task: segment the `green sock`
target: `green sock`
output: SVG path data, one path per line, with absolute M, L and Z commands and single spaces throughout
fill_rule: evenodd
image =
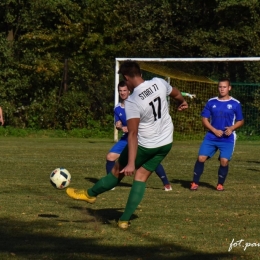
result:
M 134 181 L 129 195 L 125 210 L 123 214 L 120 218 L 121 221 L 129 221 L 132 215 L 141 201 L 144 195 L 146 184 L 145 182 L 138 181 Z
M 88 189 L 88 195 L 92 197 L 95 197 L 100 194 L 106 191 L 110 190 L 116 186 L 118 185 L 118 183 L 122 180 L 115 177 L 110 171 L 110 173 L 103 177 L 96 183 L 95 184 L 92 188 Z

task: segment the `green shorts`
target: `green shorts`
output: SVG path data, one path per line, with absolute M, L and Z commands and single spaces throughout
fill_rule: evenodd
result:
M 145 148 L 138 145 L 137 154 L 135 162 L 135 168 L 137 169 L 141 167 L 141 166 L 147 170 L 153 172 L 170 151 L 172 146 L 172 143 L 156 148 Z M 126 146 L 120 155 L 119 160 L 119 162 L 120 166 L 124 168 L 127 165 L 128 161 L 128 145 L 126 145 Z

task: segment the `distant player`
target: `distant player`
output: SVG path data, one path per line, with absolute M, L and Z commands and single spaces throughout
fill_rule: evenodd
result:
M 123 132 L 123 133 L 119 141 L 115 144 L 113 146 L 108 153 L 106 159 L 106 170 L 107 174 L 110 173 L 115 164 L 115 162 L 119 157 L 121 153 L 127 144 L 128 131 L 127 127 L 127 123 L 125 111 L 125 106 L 124 104 L 130 93 L 124 81 L 120 81 L 118 85 L 118 91 L 120 99 L 120 102 L 118 103 L 114 109 L 114 113 L 115 125 L 117 129 L 118 130 Z M 155 170 L 155 172 L 157 175 L 161 180 L 163 184 L 165 192 L 166 191 L 170 191 L 173 189 L 172 188 L 162 165 L 160 163 Z
M 1 107 L 0 108 L 0 122 L 1 124 L 0 125 L 4 125 L 3 111 Z
M 240 102 L 229 95 L 231 88 L 229 79 L 223 79 L 218 82 L 218 97 L 215 97 L 208 100 L 201 114 L 202 118 L 202 123 L 208 130 L 200 147 L 198 157 L 194 167 L 193 181 L 190 190 L 197 190 L 198 188 L 199 181 L 204 169 L 204 164 L 206 160 L 210 158 L 219 150 L 220 152 L 219 158 L 220 164 L 218 171 L 218 181 L 216 189 L 219 191 L 223 191 L 224 189 L 223 185 L 226 179 L 228 172 L 228 165 L 234 151 L 236 139 L 236 135 L 235 130 L 242 126 L 244 122 L 241 105 Z
M 102 178 L 91 188 L 87 190 L 81 189 L 81 190 L 69 188 L 66 191 L 71 198 L 86 201 L 90 203 L 94 203 L 98 195 L 113 188 L 121 181 L 124 176 L 134 176 L 133 184 L 131 188 L 125 210 L 118 222 L 118 227 L 126 230 L 129 226 L 129 221 L 136 208 L 142 200 L 145 192 L 146 182 L 150 175 L 167 155 L 171 149 L 173 138 L 173 125 L 171 117 L 168 110 L 167 96 L 171 96 L 177 102 L 178 110 L 183 110 L 189 107 L 178 89 L 169 85 L 166 81 L 160 78 L 156 78 L 146 81 L 143 79 L 139 65 L 135 61 L 127 60 L 120 65 L 119 73 L 123 76 L 128 88 L 132 93 L 125 102 L 128 132 L 128 143 L 112 170 L 112 172 Z

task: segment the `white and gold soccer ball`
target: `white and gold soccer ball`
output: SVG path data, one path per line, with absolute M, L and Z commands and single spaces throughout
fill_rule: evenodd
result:
M 67 169 L 63 168 L 56 168 L 55 171 L 54 169 L 50 175 L 50 181 L 53 186 L 58 189 L 63 189 L 69 186 L 71 179 L 71 175 Z

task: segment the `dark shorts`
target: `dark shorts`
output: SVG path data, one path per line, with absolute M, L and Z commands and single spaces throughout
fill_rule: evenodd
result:
M 170 151 L 172 146 L 172 143 L 156 148 L 146 148 L 139 146 L 138 147 L 137 154 L 135 162 L 135 168 L 137 169 L 141 167 L 141 166 L 147 170 L 153 172 Z M 127 145 L 122 152 L 119 158 L 119 163 L 121 167 L 125 167 L 127 165 L 128 161 L 128 145 Z

